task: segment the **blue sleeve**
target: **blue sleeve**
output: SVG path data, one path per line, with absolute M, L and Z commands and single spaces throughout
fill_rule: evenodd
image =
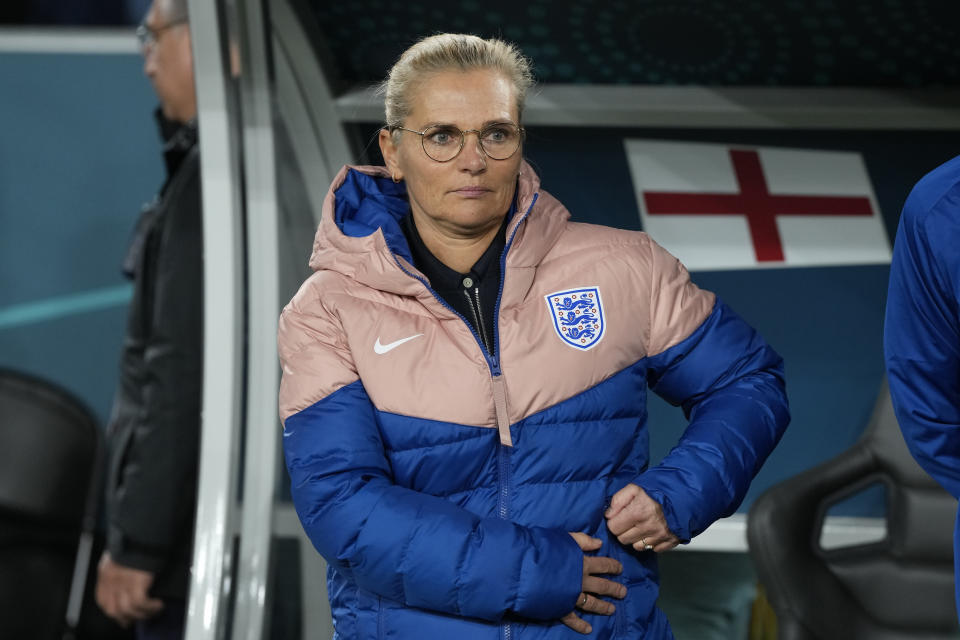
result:
M 364 589 L 409 606 L 495 621 L 510 612 L 533 619 L 554 620 L 572 611 L 581 587 L 583 554 L 571 536 L 560 530 L 520 526 L 505 520 L 479 517 L 443 498 L 427 495 L 394 484 L 372 404 L 359 380 L 340 389 L 311 406 L 287 418 L 283 439 L 293 498 L 299 516 L 312 542 L 329 563 Z
M 690 422 L 679 442 L 659 464 L 646 470 L 636 481 L 652 498 L 662 505 L 669 529 L 683 541 L 688 541 L 719 518 L 733 513 L 742 501 L 751 481 L 779 440 L 789 421 L 782 360 L 755 331 L 719 299 L 710 314 L 694 332 L 680 343 L 648 359 L 648 381 L 651 389 L 672 404 L 681 405 Z
M 909 448 L 922 467 L 955 497 L 960 497 L 960 336 L 958 302 L 960 291 L 960 190 L 955 188 L 933 202 L 928 202 L 924 190 L 917 188 L 908 199 L 902 214 L 894 248 L 885 318 L 884 347 L 890 390 L 897 417 Z

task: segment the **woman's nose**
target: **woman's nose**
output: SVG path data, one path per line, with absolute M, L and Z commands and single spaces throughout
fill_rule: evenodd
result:
M 482 170 L 486 168 L 486 155 L 481 145 L 480 140 L 479 133 L 475 132 L 465 132 L 464 137 L 464 146 L 458 158 L 464 167 L 474 171 Z

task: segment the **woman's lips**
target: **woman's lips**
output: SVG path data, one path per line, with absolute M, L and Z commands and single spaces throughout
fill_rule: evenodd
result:
M 482 187 L 476 187 L 468 186 L 455 190 L 455 192 L 463 197 L 472 198 L 478 198 L 490 193 L 490 190 Z

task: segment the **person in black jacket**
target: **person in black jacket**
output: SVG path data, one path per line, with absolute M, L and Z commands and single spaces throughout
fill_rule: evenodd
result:
M 190 36 L 185 0 L 154 0 L 139 33 L 147 73 L 162 105 L 158 113 L 168 177 L 156 199 L 142 212 L 123 268 L 135 284 L 120 366 L 120 378 L 108 435 L 111 450 L 107 489 L 107 547 L 99 563 L 96 600 L 105 613 L 124 625 L 135 624 L 138 638 L 178 638 L 183 636 L 197 486 L 202 370 L 202 245 L 200 171 L 197 142 L 196 104 Z

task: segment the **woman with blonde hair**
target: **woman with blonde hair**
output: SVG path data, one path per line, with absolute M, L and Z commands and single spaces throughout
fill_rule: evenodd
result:
M 417 42 L 400 57 L 385 83 L 386 122 L 379 139 L 386 167 L 344 167 L 326 198 L 310 264 L 315 271 L 283 312 L 278 338 L 283 371 L 280 399 L 286 457 L 296 509 L 310 538 L 329 563 L 329 591 L 337 638 L 562 638 L 577 632 L 599 638 L 671 638 L 670 626 L 657 606 L 657 555 L 689 540 L 718 518 L 734 511 L 789 420 L 780 358 L 753 330 L 713 295 L 692 285 L 684 267 L 645 234 L 571 222 L 563 205 L 540 188 L 538 178 L 523 158 L 523 100 L 532 83 L 529 64 L 511 44 L 467 35 L 441 34 Z M 646 388 L 683 407 L 691 421 L 679 443 L 658 465 L 649 466 Z

